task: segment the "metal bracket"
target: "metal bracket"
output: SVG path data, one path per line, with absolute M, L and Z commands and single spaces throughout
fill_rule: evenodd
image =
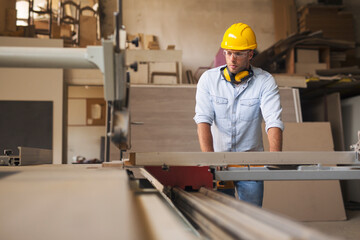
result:
M 100 70 L 103 74 L 104 78 L 104 96 L 107 101 L 112 101 L 116 100 L 115 92 L 115 88 L 114 73 L 115 73 L 114 66 L 114 46 L 112 40 L 102 40 L 102 46 L 88 46 L 87 48 L 86 59 L 91 62 L 95 64 Z

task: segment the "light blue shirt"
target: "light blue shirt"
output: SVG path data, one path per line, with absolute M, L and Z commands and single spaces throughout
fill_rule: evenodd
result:
M 219 152 L 263 151 L 261 124 L 264 118 L 266 133 L 269 128 L 276 127 L 283 130 L 284 126 L 281 117 L 282 110 L 278 86 L 271 74 L 259 68 L 252 67 L 254 74 L 249 80 L 237 86 L 225 80 L 220 71 L 221 66 L 207 71 L 202 75 L 197 85 L 195 115 L 194 119 L 196 123 L 206 123 L 210 124 L 213 138 L 214 151 Z

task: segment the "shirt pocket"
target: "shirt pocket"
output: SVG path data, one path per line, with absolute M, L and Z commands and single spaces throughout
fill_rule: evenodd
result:
M 247 121 L 251 121 L 258 118 L 259 117 L 260 107 L 259 109 L 260 100 L 256 98 L 257 99 L 241 99 L 240 102 L 240 120 Z
M 216 96 L 212 96 L 212 100 L 214 108 L 215 116 L 215 118 L 223 119 L 226 118 L 227 114 L 227 111 L 228 99 L 226 98 Z

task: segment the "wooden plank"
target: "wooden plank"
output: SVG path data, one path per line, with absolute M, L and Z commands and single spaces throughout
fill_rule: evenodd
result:
M 164 207 L 163 201 L 158 195 L 142 194 L 135 197 L 140 209 L 144 212 L 143 217 L 143 221 L 147 222 L 147 226 L 151 231 L 151 235 L 146 236 L 149 239 L 157 239 L 161 240 L 176 239 L 198 239 L 193 235 L 184 229 L 179 227 L 184 224 L 170 212 L 168 208 Z M 153 220 L 156 219 L 156 221 Z
M 305 75 L 285 74 L 272 74 L 275 79 L 276 82 L 279 87 L 288 87 L 305 88 L 307 87 Z
M 296 101 L 294 100 L 297 100 L 296 95 L 297 94 L 296 89 L 288 88 L 281 88 L 280 86 L 279 91 L 281 104 L 283 112 L 282 113 L 282 120 L 285 122 L 302 122 L 302 120 L 297 116 L 301 116 L 301 109 L 296 108 Z
M 177 83 L 181 84 L 182 82 L 182 51 L 180 50 L 127 50 L 126 53 L 126 64 L 131 64 L 135 62 L 175 62 L 177 67 L 178 77 Z
M 341 190 L 339 181 L 265 181 L 264 188 L 264 193 L 263 208 L 285 215 L 300 221 L 321 221 L 342 220 L 346 219 L 346 215 L 343 203 Z M 327 122 L 305 122 L 300 124 L 292 123 L 285 123 L 285 130 L 283 136 L 284 143 L 283 148 L 284 151 L 326 151 L 330 153 L 338 153 L 333 151 L 334 149 L 330 124 Z M 265 150 L 269 150 L 267 138 L 263 134 Z
M 134 195 L 130 189 L 126 172 L 116 169 L 102 169 L 97 165 L 46 165 L 42 166 L 12 167 L 0 167 L 0 176 L 7 176 L 0 179 L 0 222 L 1 228 L 0 239 L 51 239 L 55 240 L 66 239 L 147 239 L 150 233 L 146 228 L 147 224 L 141 216 Z M 17 207 L 8 207 L 13 204 Z
M 126 53 L 126 64 L 131 64 L 136 61 L 141 62 L 182 62 L 182 51 L 180 50 L 127 50 Z
M 130 161 L 133 165 L 144 166 L 160 166 L 164 165 L 173 166 L 200 166 L 246 164 L 259 165 L 268 164 L 272 165 L 305 164 L 350 164 L 355 162 L 356 155 L 353 151 L 345 152 L 327 152 L 324 151 L 320 152 L 159 152 L 137 153 L 130 153 Z

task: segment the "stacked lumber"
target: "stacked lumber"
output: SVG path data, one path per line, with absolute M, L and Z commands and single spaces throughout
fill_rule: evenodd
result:
M 342 6 L 334 5 L 327 5 L 312 4 L 301 7 L 299 10 L 299 32 L 307 31 L 311 31 L 313 32 L 317 31 L 322 30 L 324 37 L 329 38 L 348 41 L 355 41 L 355 35 L 354 18 L 352 13 L 348 12 L 342 11 Z

